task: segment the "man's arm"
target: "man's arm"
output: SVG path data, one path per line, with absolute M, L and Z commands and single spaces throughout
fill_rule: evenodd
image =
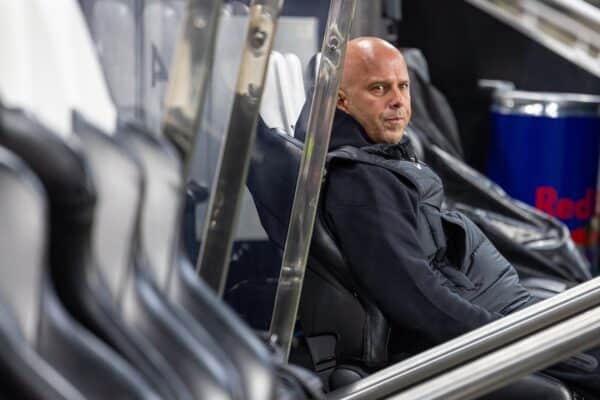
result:
M 421 334 L 432 343 L 441 343 L 489 322 L 499 317 L 468 301 L 444 286 L 440 275 L 432 270 L 417 235 L 417 195 L 390 172 L 379 168 L 357 164 L 341 166 L 330 176 L 325 199 L 325 204 L 327 219 L 357 280 L 387 316 L 395 325 L 408 328 Z

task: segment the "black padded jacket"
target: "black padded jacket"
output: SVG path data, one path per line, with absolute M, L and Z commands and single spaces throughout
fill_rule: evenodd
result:
M 438 176 L 424 164 L 416 161 L 406 137 L 395 145 L 376 145 L 369 140 L 361 126 L 350 116 L 338 110 L 334 121 L 330 149 L 335 156 L 329 161 L 324 189 L 322 193 L 326 222 L 347 260 L 355 279 L 378 305 L 393 325 L 403 332 L 418 338 L 419 344 L 413 350 L 443 342 L 487 323 L 528 304 L 531 300 L 528 292 L 519 282 L 517 272 L 470 220 L 459 213 L 444 211 L 443 206 L 443 186 Z

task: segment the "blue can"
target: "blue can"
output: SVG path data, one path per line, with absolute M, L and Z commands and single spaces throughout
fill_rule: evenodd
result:
M 575 94 L 541 93 L 518 91 L 504 91 L 495 93 L 492 109 L 492 132 L 489 152 L 488 175 L 513 197 L 531 205 L 561 220 L 567 225 L 576 244 L 589 256 L 595 253 L 598 242 L 597 215 L 600 210 L 598 206 L 598 175 L 600 140 L 600 96 Z

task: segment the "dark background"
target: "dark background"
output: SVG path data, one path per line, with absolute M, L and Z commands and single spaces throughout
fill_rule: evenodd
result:
M 422 50 L 428 62 L 432 81 L 447 97 L 456 115 L 467 162 L 482 171 L 485 167 L 488 135 L 487 114 L 489 103 L 485 101 L 477 87 L 477 80 L 483 78 L 513 81 L 518 89 L 537 91 L 572 92 L 600 94 L 600 79 L 545 48 L 514 29 L 461 0 L 403 0 L 402 8 L 403 18 L 397 25 L 398 45 L 402 47 L 416 47 Z

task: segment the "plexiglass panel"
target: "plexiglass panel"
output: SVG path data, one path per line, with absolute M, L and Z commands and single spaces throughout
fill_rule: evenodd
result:
M 138 105 L 141 94 L 139 89 L 141 76 L 138 72 L 140 59 L 138 47 L 136 41 L 138 37 L 137 30 L 137 21 L 140 19 L 136 16 L 137 0 L 80 0 L 101 61 L 111 94 L 121 117 L 133 118 L 140 113 Z
M 107 80 L 121 119 L 134 119 L 148 127 L 153 134 L 159 135 L 164 108 L 164 98 L 177 36 L 182 21 L 186 0 L 80 0 L 99 53 Z M 225 132 L 229 123 L 240 59 L 248 22 L 248 2 L 230 1 L 223 4 L 214 51 L 214 63 L 207 86 L 207 94 L 188 179 L 200 194 L 193 201 L 189 198 L 183 218 L 183 238 L 193 263 L 195 263 L 205 225 L 208 202 Z M 306 98 L 305 92 L 311 85 L 305 85 L 305 76 L 315 74 L 308 65 L 320 46 L 319 21 L 317 17 L 290 17 L 284 15 L 280 17 L 274 45 L 275 55 L 271 64 L 261 115 L 267 121 L 272 114 L 279 123 L 267 123 L 272 127 L 281 127 L 286 134 L 291 135 Z M 235 238 L 226 298 L 233 303 L 251 307 L 244 299 L 258 296 L 242 287 L 250 282 L 272 282 L 278 278 L 280 264 L 279 251 L 269 240 L 261 224 L 251 194 L 245 191 Z M 256 320 L 259 328 L 267 329 L 274 295 L 274 286 L 268 289 L 266 312 Z
M 164 107 L 164 100 L 167 83 L 169 76 L 169 67 L 172 62 L 176 38 L 179 31 L 186 3 L 186 0 L 154 0 L 147 1 L 143 10 L 143 29 L 142 44 L 143 48 L 142 69 L 143 74 L 142 93 L 142 108 L 147 126 L 154 132 L 158 133 L 160 129 Z

